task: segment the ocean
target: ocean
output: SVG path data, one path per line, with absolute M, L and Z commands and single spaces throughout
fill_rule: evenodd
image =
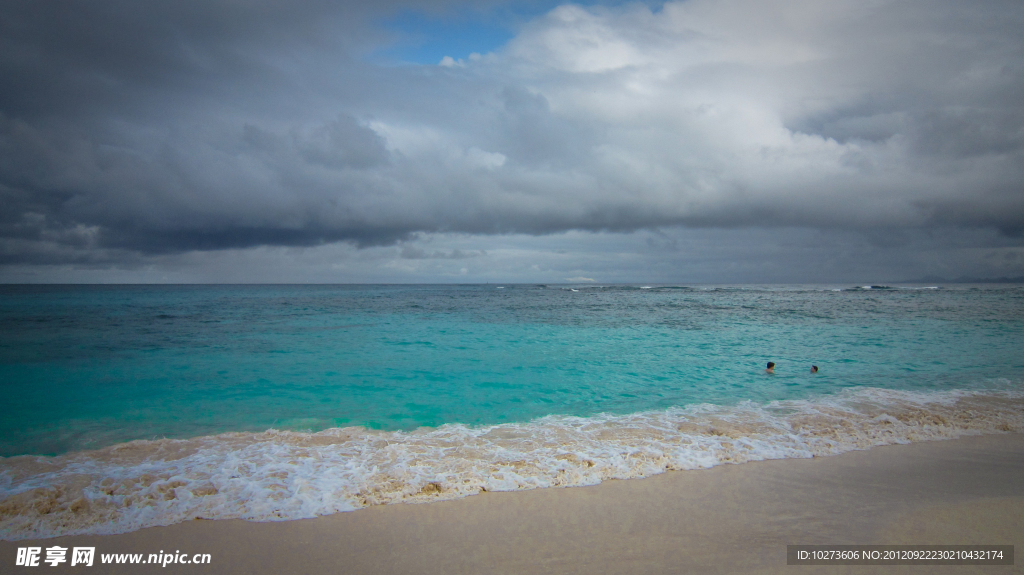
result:
M 755 460 L 825 456 L 874 446 L 1024 430 L 1024 287 L 1008 285 L 899 286 L 586 285 L 286 285 L 0 286 L 0 538 L 12 540 L 73 534 L 117 533 L 189 520 L 232 518 L 266 521 L 312 517 L 381 504 L 453 499 L 483 492 L 584 485 Z M 764 373 L 767 361 L 776 362 L 775 374 Z

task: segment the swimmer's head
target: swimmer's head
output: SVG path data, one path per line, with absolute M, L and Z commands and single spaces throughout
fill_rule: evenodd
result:
M 773 362 L 767 362 L 767 364 L 766 368 L 769 369 L 774 369 L 775 365 L 775 363 Z
M 812 365 L 811 369 L 811 373 L 817 373 L 819 369 L 818 366 L 814 365 Z

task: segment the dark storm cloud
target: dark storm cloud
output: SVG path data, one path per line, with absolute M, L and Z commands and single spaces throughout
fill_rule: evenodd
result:
M 14 0 L 4 3 L 0 64 L 6 87 L 0 100 L 4 113 L 17 117 L 48 117 L 62 114 L 74 117 L 98 110 L 123 112 L 128 108 L 151 114 L 159 111 L 146 108 L 153 101 L 204 90 L 216 95 L 227 84 L 249 77 L 269 75 L 268 52 L 294 44 L 294 37 L 304 38 L 313 43 L 327 43 L 329 27 L 338 27 L 339 37 L 359 35 L 359 26 L 346 25 L 331 2 L 310 1 L 297 8 L 291 2 L 245 2 L 160 1 L 143 3 L 115 0 L 58 2 L 54 1 Z
M 0 263 L 127 261 L 148 255 L 262 246 L 318 246 L 342 241 L 365 247 L 408 241 L 422 233 L 553 234 L 573 230 L 623 232 L 677 226 L 737 229 L 745 226 L 858 231 L 881 244 L 899 242 L 905 230 L 997 230 L 1015 242 L 1024 229 L 1024 9 L 1019 2 L 764 2 L 752 0 L 689 0 L 652 11 L 640 4 L 611 9 L 562 6 L 528 24 L 499 52 L 435 67 L 374 65 L 368 55 L 389 38 L 375 23 L 399 9 L 465 9 L 456 3 L 219 2 L 92 2 L 9 1 L 0 8 Z M 460 259 L 476 251 L 429 250 L 405 243 L 400 260 Z

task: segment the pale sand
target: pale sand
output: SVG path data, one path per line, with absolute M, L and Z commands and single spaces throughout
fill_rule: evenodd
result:
M 786 565 L 786 544 L 1013 544 L 1018 554 L 1024 553 L 1024 435 L 1012 434 L 884 447 L 825 458 L 773 461 L 721 466 L 709 470 L 672 472 L 646 479 L 609 482 L 593 487 L 482 494 L 461 500 L 428 504 L 383 506 L 309 520 L 268 523 L 236 521 L 198 521 L 113 536 L 78 536 L 37 541 L 0 542 L 0 572 L 7 573 L 223 573 L 386 573 L 402 574 L 573 573 L 986 573 L 1024 573 L 1024 559 L 1018 557 L 1015 566 L 860 566 L 828 567 Z M 37 570 L 14 566 L 17 546 L 95 546 L 98 553 L 156 553 L 162 550 L 212 554 L 211 566 L 170 565 L 165 568 L 146 565 L 101 566 L 52 568 L 44 564 Z

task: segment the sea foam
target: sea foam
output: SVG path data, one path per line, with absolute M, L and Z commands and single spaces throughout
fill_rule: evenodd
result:
M 968 435 L 1024 431 L 1024 394 L 1016 391 L 950 391 L 918 392 L 860 388 L 821 398 L 728 406 L 701 405 L 632 414 L 584 417 L 548 416 L 529 422 L 474 427 L 452 424 L 406 432 L 384 432 L 349 426 L 311 433 L 270 430 L 262 433 L 232 433 L 182 440 L 134 441 L 98 450 L 51 457 L 21 456 L 0 459 L 0 538 L 11 540 L 78 534 L 113 534 L 200 518 L 270 521 L 306 518 L 383 504 L 454 499 L 483 492 L 591 485 L 610 479 L 642 478 L 671 470 L 690 470 L 759 460 L 824 456 L 882 445 L 952 438 Z

